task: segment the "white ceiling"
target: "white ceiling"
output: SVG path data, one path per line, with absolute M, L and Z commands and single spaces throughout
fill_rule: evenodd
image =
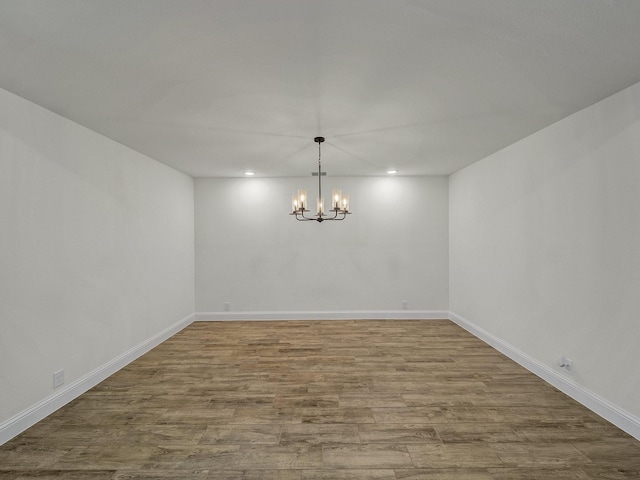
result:
M 248 168 L 263 176 L 305 176 L 317 167 L 316 135 L 324 135 L 323 166 L 331 175 L 377 175 L 394 166 L 404 175 L 449 174 L 640 80 L 640 0 L 91 0 L 0 0 L 0 86 L 192 176 L 239 176 Z

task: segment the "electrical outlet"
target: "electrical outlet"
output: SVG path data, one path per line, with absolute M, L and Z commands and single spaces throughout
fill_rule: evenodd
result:
M 407 300 L 403 300 L 402 303 L 402 310 L 407 310 L 408 306 L 408 302 Z
M 568 372 L 571 373 L 573 370 L 573 361 L 569 358 L 563 355 L 563 356 L 558 359 L 557 364 L 559 367 L 564 369 Z
M 224 311 L 230 311 L 230 302 L 224 302 Z
M 59 370 L 53 373 L 53 387 L 54 389 L 59 387 L 63 385 L 64 383 L 64 370 Z

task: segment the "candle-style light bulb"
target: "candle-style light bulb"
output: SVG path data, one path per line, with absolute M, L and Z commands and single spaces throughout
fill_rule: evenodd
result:
M 307 194 L 306 190 L 302 189 L 298 189 L 298 207 L 302 209 L 304 211 L 305 207 L 307 203 Z
M 346 212 L 350 211 L 349 210 L 349 196 L 348 194 L 344 194 L 342 197 L 342 204 L 341 209 Z
M 341 196 L 342 198 L 341 190 L 337 188 L 334 188 L 332 192 L 332 210 L 339 209 L 340 209 L 341 203 Z
M 319 197 L 317 200 L 317 214 L 320 216 L 324 215 L 324 199 L 323 197 Z

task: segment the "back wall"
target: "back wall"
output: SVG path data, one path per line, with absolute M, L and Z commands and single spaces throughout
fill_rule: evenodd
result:
M 279 312 L 376 311 L 402 310 L 404 301 L 409 310 L 448 310 L 448 177 L 328 177 L 322 181 L 325 190 L 337 187 L 350 194 L 352 215 L 340 222 L 299 222 L 289 215 L 292 194 L 299 188 L 306 188 L 311 199 L 317 194 L 316 179 L 310 178 L 202 178 L 195 180 L 196 270 L 196 312 L 223 312 L 227 301 L 232 312 Z

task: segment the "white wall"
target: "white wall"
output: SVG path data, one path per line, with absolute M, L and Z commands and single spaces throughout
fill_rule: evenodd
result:
M 410 310 L 448 310 L 448 179 L 444 177 L 325 177 L 322 187 L 328 191 L 335 186 L 350 194 L 352 215 L 342 222 L 298 222 L 289 214 L 292 194 L 300 187 L 307 188 L 310 198 L 317 195 L 317 180 L 310 176 L 306 178 L 277 178 L 195 179 L 196 240 L 196 312 L 221 312 L 225 302 L 230 302 L 232 311 L 286 312 L 400 310 L 404 300 Z
M 574 362 L 574 370 L 570 380 L 639 419 L 640 410 L 640 83 L 551 126 L 453 175 L 450 180 L 450 187 L 451 311 L 549 368 L 560 372 L 555 363 L 560 354 L 567 354 Z
M 65 370 L 65 385 L 69 384 L 191 314 L 194 306 L 193 227 L 193 182 L 191 178 L 5 91 L 0 89 L 0 423 L 53 394 L 52 373 L 60 368 Z

